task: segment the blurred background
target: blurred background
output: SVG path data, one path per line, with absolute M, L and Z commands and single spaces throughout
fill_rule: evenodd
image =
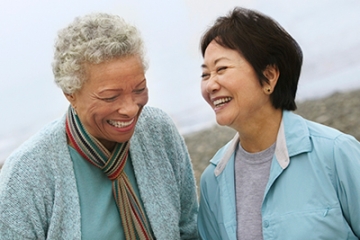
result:
M 34 0 L 30 1 L 20 0 L 0 0 L 0 157 L 0 165 L 11 152 L 30 136 L 40 129 L 43 125 L 64 114 L 68 104 L 60 89 L 54 84 L 51 67 L 54 41 L 58 30 L 69 24 L 75 17 L 92 12 L 106 12 L 120 15 L 139 28 L 145 40 L 150 67 L 146 75 L 150 92 L 150 105 L 162 108 L 171 115 L 183 135 L 211 126 L 214 122 L 214 115 L 200 95 L 200 80 L 202 60 L 199 49 L 199 40 L 202 34 L 217 17 L 225 14 L 235 6 L 247 7 L 258 10 L 274 18 L 299 42 L 304 54 L 304 63 L 296 101 L 319 98 L 340 91 L 347 91 L 360 88 L 360 30 L 360 0 L 319 0 L 315 1 L 305 0 L 224 0 L 220 1 L 212 0 L 151 0 L 105 0 L 101 1 L 95 0 Z

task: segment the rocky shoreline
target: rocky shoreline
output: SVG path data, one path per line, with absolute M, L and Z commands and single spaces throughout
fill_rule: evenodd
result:
M 352 135 L 360 141 L 360 90 L 354 90 L 356 91 L 336 93 L 321 99 L 310 100 L 298 103 L 297 102 L 298 108 L 295 112 L 305 118 L 337 129 L 345 133 Z M 220 148 L 235 136 L 235 131 L 227 127 L 223 127 L 216 125 L 210 128 L 193 133 L 185 135 L 184 136 L 192 161 L 196 179 L 198 184 L 202 172 L 208 166 L 209 161 L 219 148 Z

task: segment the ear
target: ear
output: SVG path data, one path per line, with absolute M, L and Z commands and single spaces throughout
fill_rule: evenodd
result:
M 75 99 L 76 100 L 75 94 L 72 94 L 64 93 L 65 96 L 72 106 L 75 107 L 75 101 L 76 103 Z
M 277 83 L 278 79 L 280 75 L 280 73 L 278 67 L 275 65 L 268 65 L 264 71 L 263 72 L 264 76 L 268 79 L 269 83 L 264 84 L 264 91 L 269 94 L 271 94 L 273 91 Z

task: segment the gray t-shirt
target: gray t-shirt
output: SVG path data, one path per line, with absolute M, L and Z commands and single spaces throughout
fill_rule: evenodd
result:
M 268 181 L 271 163 L 275 150 L 275 142 L 272 146 L 265 150 L 257 153 L 251 153 L 247 152 L 242 148 L 240 142 L 236 151 L 235 162 L 235 179 L 237 227 L 237 240 L 255 240 L 263 239 L 262 232 L 262 223 L 261 208 L 266 185 Z

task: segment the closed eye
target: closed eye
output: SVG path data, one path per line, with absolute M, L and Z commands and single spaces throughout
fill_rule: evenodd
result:
M 223 67 L 219 67 L 217 70 L 218 73 L 220 73 L 224 71 L 229 67 L 226 66 L 221 66 Z
M 134 90 L 135 93 L 139 94 L 145 91 L 146 89 L 146 87 L 144 88 Z
M 100 98 L 101 100 L 107 102 L 111 102 L 117 99 L 118 96 L 113 96 L 115 97 L 104 98 Z
M 209 78 L 210 74 L 208 73 L 203 73 L 201 76 L 202 79 L 205 80 Z

